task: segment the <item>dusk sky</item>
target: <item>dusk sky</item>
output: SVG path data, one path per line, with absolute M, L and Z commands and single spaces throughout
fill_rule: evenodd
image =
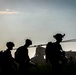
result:
M 25 41 L 25 39 L 29 38 L 30 39 L 32 40 L 33 44 L 33 45 L 38 44 L 45 44 L 49 41 L 53 41 L 55 39 L 52 36 L 57 33 L 63 33 L 61 34 L 65 33 L 66 35 L 63 40 L 74 39 L 76 39 L 76 0 L 0 0 L 0 48 L 1 50 L 5 50 L 6 48 L 5 44 L 7 43 L 5 42 L 11 41 L 15 43 L 15 48 L 19 47 L 20 46 L 24 45 Z M 67 42 L 62 44 L 63 50 L 76 50 L 76 42 Z M 36 50 L 32 48 L 32 49 L 29 50 L 29 54 L 31 58 L 34 55 L 35 51 Z

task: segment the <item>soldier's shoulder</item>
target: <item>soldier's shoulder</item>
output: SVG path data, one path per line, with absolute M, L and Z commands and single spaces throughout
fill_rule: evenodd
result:
M 49 45 L 53 44 L 53 42 L 52 42 L 51 41 L 46 44 Z
M 16 49 L 19 50 L 23 48 L 23 46 L 21 46 Z

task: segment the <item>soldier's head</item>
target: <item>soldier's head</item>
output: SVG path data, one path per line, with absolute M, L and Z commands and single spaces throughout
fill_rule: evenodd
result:
M 57 33 L 57 34 L 53 36 L 58 42 L 61 42 L 63 37 L 66 35 L 64 34 L 62 35 L 61 33 Z
M 12 50 L 15 45 L 13 42 L 7 42 L 6 45 L 8 49 Z
M 27 46 L 28 46 L 32 45 L 32 41 L 30 39 L 26 39 L 25 41 Z

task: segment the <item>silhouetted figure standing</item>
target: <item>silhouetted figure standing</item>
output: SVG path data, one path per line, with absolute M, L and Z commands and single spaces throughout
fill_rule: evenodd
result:
M 3 52 L 3 67 L 4 73 L 6 73 L 8 75 L 13 75 L 14 71 L 13 73 L 14 70 L 13 69 L 14 62 L 14 59 L 11 54 L 11 51 L 15 45 L 13 42 L 7 42 L 6 44 L 7 48 L 6 51 Z
M 60 43 L 62 40 L 62 39 L 65 35 L 66 34 L 63 35 L 59 33 L 53 36 L 56 40 L 56 42 L 48 42 L 48 43 L 45 50 L 46 56 L 46 62 L 49 62 L 47 61 L 51 62 L 52 67 L 52 71 L 53 75 L 55 74 L 53 73 L 59 74 L 60 68 L 59 62 L 63 60 L 63 53 L 62 55 L 63 50 L 60 44 Z
M 0 75 L 2 75 L 4 70 L 3 71 L 4 67 L 3 69 L 4 65 L 3 63 L 4 63 L 3 59 L 4 61 L 3 51 L 0 51 Z
M 35 56 L 30 60 L 32 61 L 36 63 L 36 64 L 40 64 L 45 62 L 44 56 L 45 54 L 45 48 L 44 48 L 40 46 L 39 45 L 36 49 L 36 51 Z
M 15 60 L 19 63 L 19 67 L 21 75 L 23 74 L 24 75 L 26 73 L 27 73 L 28 70 L 27 69 L 29 65 L 30 59 L 28 53 L 28 48 L 31 44 L 32 46 L 32 41 L 30 39 L 26 39 L 25 41 L 25 45 L 22 46 L 18 48 L 16 52 L 15 53 Z

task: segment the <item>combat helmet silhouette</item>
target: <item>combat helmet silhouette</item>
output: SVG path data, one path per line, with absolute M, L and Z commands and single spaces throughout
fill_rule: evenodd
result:
M 25 41 L 27 45 L 32 45 L 32 41 L 30 39 L 26 39 Z
M 56 40 L 61 39 L 66 35 L 64 33 L 63 35 L 60 33 L 58 33 L 54 35 L 53 36 Z
M 8 47 L 14 47 L 16 45 L 12 42 L 7 42 L 6 45 Z

